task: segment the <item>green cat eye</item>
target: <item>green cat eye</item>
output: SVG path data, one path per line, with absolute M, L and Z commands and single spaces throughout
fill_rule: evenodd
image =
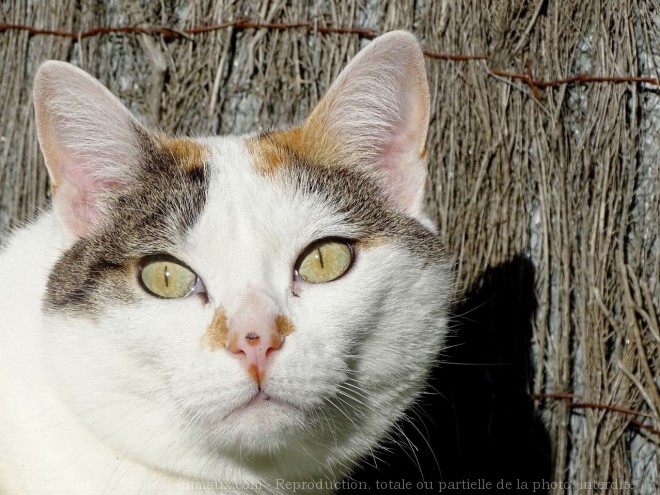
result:
M 188 296 L 194 291 L 199 282 L 198 276 L 188 267 L 181 262 L 171 257 L 163 256 L 150 257 L 145 260 L 140 271 L 140 280 L 143 287 L 147 292 L 155 296 L 168 299 L 181 298 Z
M 336 279 L 343 275 L 350 267 L 353 259 L 353 251 L 351 246 L 347 241 L 335 239 L 324 239 L 314 243 L 307 248 L 300 257 L 296 265 L 296 274 L 305 281 L 309 283 L 322 283 L 331 281 Z

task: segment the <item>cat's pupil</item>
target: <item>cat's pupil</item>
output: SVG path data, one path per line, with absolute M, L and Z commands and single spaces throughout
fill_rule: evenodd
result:
M 319 262 L 322 269 L 324 268 L 323 258 L 321 248 L 320 250 L 320 247 L 317 249 Z
M 169 287 L 169 281 L 170 273 L 167 265 L 165 265 L 164 269 L 164 273 L 165 283 L 166 287 Z

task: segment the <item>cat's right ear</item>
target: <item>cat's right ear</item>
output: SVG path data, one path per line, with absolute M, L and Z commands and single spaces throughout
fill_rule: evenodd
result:
M 426 141 L 430 111 L 430 99 L 423 52 L 416 38 L 406 31 L 394 31 L 378 37 L 355 56 L 338 77 L 301 127 L 307 150 L 311 150 L 314 160 L 321 163 L 331 163 L 338 159 L 350 166 L 360 167 L 375 174 L 383 188 L 400 208 L 421 219 L 425 218 L 424 203 L 428 175 L 426 161 Z
M 126 187 L 134 177 L 141 154 L 141 143 L 148 134 L 116 97 L 98 81 L 83 71 L 67 63 L 55 61 L 47 61 L 38 68 L 34 84 L 34 101 L 38 138 L 49 173 L 55 213 L 75 236 L 83 236 L 89 233 L 104 215 L 105 202 L 115 190 Z

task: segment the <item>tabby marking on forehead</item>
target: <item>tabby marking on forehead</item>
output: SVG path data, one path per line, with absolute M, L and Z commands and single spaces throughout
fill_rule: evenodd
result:
M 346 152 L 341 155 L 338 151 L 338 142 L 327 135 L 312 131 L 304 127 L 297 127 L 292 129 L 262 133 L 246 139 L 246 146 L 254 159 L 254 165 L 258 172 L 264 175 L 272 175 L 282 166 L 290 163 L 293 155 L 298 158 L 302 158 L 312 163 L 327 165 L 334 165 L 347 160 Z M 351 165 L 350 160 L 343 165 Z
M 201 341 L 202 347 L 208 348 L 209 350 L 213 351 L 224 348 L 227 344 L 227 338 L 229 330 L 227 324 L 227 318 L 223 308 L 218 308 L 215 313 L 212 321 Z
M 272 175 L 283 165 L 288 161 L 291 148 L 289 144 L 299 139 L 300 133 L 300 129 L 294 129 L 290 131 L 279 131 L 271 133 L 263 133 L 256 136 L 246 139 L 246 146 L 250 154 L 254 160 L 253 164 L 257 171 L 264 175 Z
M 280 175 L 290 187 L 300 187 L 303 193 L 320 195 L 327 203 L 329 208 L 342 214 L 347 222 L 359 227 L 359 247 L 366 250 L 394 241 L 404 245 L 421 258 L 442 263 L 445 255 L 441 241 L 432 232 L 391 205 L 386 193 L 378 183 L 376 174 L 370 172 L 357 160 L 357 156 L 349 153 L 334 152 L 335 148 L 327 139 L 312 143 L 309 139 L 310 135 L 305 128 L 295 128 L 290 130 L 262 133 L 245 140 L 246 147 L 253 158 L 253 164 L 258 172 L 265 176 Z
M 161 135 L 157 135 L 156 140 L 163 151 L 173 157 L 177 164 L 183 168 L 187 172 L 191 172 L 202 169 L 210 151 L 204 146 L 189 138 L 172 138 Z

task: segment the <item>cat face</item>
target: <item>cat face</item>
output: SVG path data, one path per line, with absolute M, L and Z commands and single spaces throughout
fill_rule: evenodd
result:
M 378 38 L 350 64 L 306 122 L 296 129 L 236 137 L 169 138 L 149 133 L 95 80 L 69 65 L 50 62 L 41 67 L 35 83 L 35 100 L 40 140 L 53 183 L 54 208 L 68 246 L 50 274 L 44 305 L 44 328 L 54 380 L 75 413 L 105 444 L 148 465 L 182 474 L 215 476 L 220 467 L 235 466 L 235 473 L 297 477 L 344 473 L 379 442 L 419 391 L 444 337 L 450 277 L 440 241 L 422 210 L 425 176 L 424 144 L 428 113 L 428 95 L 421 53 L 413 37 L 403 32 Z

